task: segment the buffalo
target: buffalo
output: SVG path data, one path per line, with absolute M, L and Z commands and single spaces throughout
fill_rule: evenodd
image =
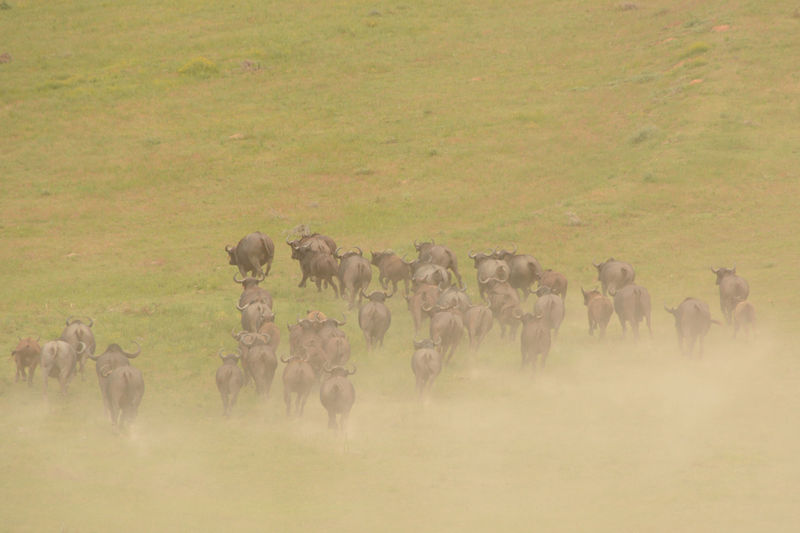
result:
M 41 354 L 41 347 L 38 342 L 38 339 L 28 337 L 24 339 L 20 338 L 18 344 L 11 354 L 16 365 L 16 369 L 15 382 L 19 382 L 20 379 L 27 380 L 29 386 L 33 386 L 33 379 L 35 370 L 40 360 Z
M 108 387 L 112 425 L 122 430 L 126 422 L 131 423 L 135 420 L 144 392 L 144 382 L 141 371 L 129 365 L 115 368 L 108 378 L 109 383 Z
M 320 383 L 320 400 L 328 415 L 328 428 L 340 430 L 345 432 L 349 415 L 355 400 L 355 389 L 348 377 L 356 372 L 355 365 L 351 371 L 341 366 L 327 367 L 323 371 L 329 376 Z M 337 415 L 339 419 L 337 424 Z
M 548 286 L 542 286 L 536 292 L 538 298 L 534 306 L 534 315 L 542 315 L 549 328 L 553 330 L 553 339 L 557 338 L 559 329 L 565 315 L 565 309 L 563 299 L 552 292 Z
M 725 267 L 711 269 L 716 276 L 716 283 L 719 287 L 720 305 L 723 315 L 727 323 L 730 324 L 732 320 L 732 314 L 734 309 L 738 303 L 747 299 L 749 295 L 749 285 L 747 281 L 736 273 L 735 265 L 732 269 L 724 268 Z
M 592 263 L 598 272 L 598 279 L 601 283 L 603 295 L 610 293 L 613 294 L 626 285 L 632 284 L 635 280 L 635 271 L 630 263 L 615 260 L 613 257 L 601 263 Z
M 584 299 L 584 303 L 587 308 L 587 312 L 589 325 L 589 335 L 593 335 L 595 329 L 599 329 L 599 338 L 604 338 L 607 327 L 613 312 L 613 305 L 609 299 L 596 289 L 591 290 L 587 292 L 581 286 L 581 290 Z
M 441 292 L 440 288 L 434 284 L 421 284 L 415 288 L 411 295 L 405 297 L 407 302 L 408 309 L 412 316 L 415 334 L 419 332 L 423 318 L 423 308 L 434 306 L 437 302 Z
M 505 260 L 496 257 L 496 252 L 482 253 L 477 253 L 470 251 L 468 256 L 473 259 L 477 274 L 477 280 L 480 297 L 486 299 L 486 292 L 490 284 L 493 280 L 503 282 L 508 282 L 511 272 L 509 265 Z
M 341 296 L 343 299 L 346 297 L 345 292 L 349 293 L 349 308 L 352 309 L 355 305 L 355 297 L 368 288 L 372 278 L 372 273 L 370 263 L 363 255 L 362 250 L 356 246 L 355 251 L 349 251 L 342 254 L 337 250 L 335 256 L 339 261 L 338 276 Z
M 508 281 L 512 287 L 522 292 L 525 301 L 532 292 L 531 289 L 532 284 L 540 280 L 543 273 L 543 269 L 537 259 L 531 255 L 527 254 L 516 254 L 516 248 L 512 251 L 500 250 L 495 253 L 495 257 L 506 262 L 510 269 Z
M 223 406 L 223 416 L 228 417 L 232 409 L 236 404 L 239 392 L 244 383 L 244 374 L 242 370 L 237 364 L 242 355 L 236 354 L 230 354 L 224 355 L 221 349 L 218 354 L 223 363 L 217 370 L 215 376 L 216 385 L 220 394 Z
M 392 294 L 396 293 L 398 282 L 403 281 L 404 285 L 404 293 L 407 297 L 409 293 L 409 283 L 411 279 L 413 271 L 411 267 L 411 263 L 406 261 L 390 250 L 386 250 L 381 252 L 371 252 L 371 264 L 375 265 L 379 270 L 379 275 L 378 279 L 383 289 L 387 291 L 390 281 L 392 284 Z
M 546 269 L 541 275 L 539 281 L 539 287 L 548 287 L 552 293 L 560 295 L 563 301 L 566 299 L 568 283 L 566 278 L 562 273 L 556 272 L 550 269 Z
M 459 314 L 463 315 L 472 304 L 466 291 L 466 287 L 462 288 L 451 286 L 443 291 L 438 298 L 437 303 L 440 307 L 453 307 Z
M 649 293 L 646 288 L 635 284 L 629 284 L 615 292 L 611 293 L 614 299 L 614 308 L 619 318 L 623 332 L 623 338 L 626 334 L 627 328 L 626 324 L 630 325 L 634 334 L 634 338 L 638 339 L 639 335 L 639 323 L 645 318 L 651 338 L 652 336 L 651 319 L 651 302 Z
M 457 259 L 454 253 L 448 248 L 442 245 L 437 245 L 435 241 L 419 243 L 415 240 L 414 245 L 419 254 L 419 261 L 423 263 L 431 263 L 452 271 L 458 283 L 459 287 L 463 287 L 462 279 L 458 270 L 457 263 Z
M 525 368 L 526 365 L 530 365 L 534 371 L 539 367 L 544 368 L 551 346 L 550 327 L 544 316 L 531 313 L 521 313 L 517 312 L 515 316 L 522 323 L 521 342 L 521 368 Z
M 756 318 L 754 305 L 748 301 L 742 301 L 737 304 L 733 311 L 734 339 L 741 328 L 743 329 L 746 336 L 748 339 L 754 333 Z
M 331 285 L 337 298 L 340 294 L 334 279 L 338 274 L 338 270 L 339 266 L 332 252 L 328 252 L 324 250 L 316 250 L 311 243 L 305 243 L 292 248 L 292 258 L 298 260 L 301 268 L 302 278 L 297 287 L 305 287 L 306 282 L 309 278 L 314 281 L 320 293 L 322 289 L 322 283 L 324 282 L 326 286 Z
M 67 342 L 75 349 L 78 354 L 78 364 L 82 382 L 85 379 L 84 374 L 84 368 L 87 357 L 94 354 L 96 348 L 95 339 L 92 331 L 93 321 L 90 317 L 87 324 L 78 318 L 73 317 L 69 317 L 66 321 L 65 327 L 59 339 Z M 79 353 L 79 346 L 82 342 L 85 346 L 85 350 Z
M 237 266 L 241 275 L 244 276 L 251 272 L 254 277 L 264 276 L 265 278 L 269 273 L 274 256 L 274 243 L 270 237 L 260 232 L 254 232 L 248 234 L 241 239 L 235 247 L 228 245 L 224 248 L 229 256 L 229 264 Z M 262 272 L 262 266 L 265 268 Z
M 479 348 L 485 337 L 493 326 L 493 321 L 492 311 L 486 305 L 472 305 L 463 313 L 463 322 L 469 336 L 470 348 L 471 352 L 476 352 Z
M 114 343 L 107 347 L 103 354 L 96 356 L 88 356 L 96 363 L 96 373 L 98 378 L 98 382 L 105 410 L 108 415 L 112 416 L 110 391 L 109 390 L 109 378 L 112 372 L 117 368 L 124 366 L 129 366 L 129 360 L 135 358 L 140 354 L 141 350 L 137 342 L 137 351 L 131 353 L 125 352 L 118 344 Z
M 391 312 L 384 301 L 391 296 L 385 292 L 374 291 L 368 295 L 363 295 L 368 301 L 360 306 L 358 318 L 360 327 L 363 332 L 368 351 L 370 351 L 377 345 L 383 346 L 384 337 L 390 326 L 391 322 Z
M 246 351 L 242 351 L 242 365 L 247 382 L 251 377 L 255 383 L 257 395 L 265 398 L 269 395 L 277 365 L 277 359 L 275 353 L 270 344 L 270 340 L 268 335 L 256 333 L 245 333 L 239 341 L 246 347 Z
M 315 371 L 306 359 L 302 356 L 294 356 L 287 358 L 281 357 L 280 359 L 285 365 L 282 377 L 284 391 L 283 393 L 287 416 L 291 416 L 293 412 L 298 416 L 302 416 L 305 404 L 308 396 L 316 380 Z M 292 394 L 295 394 L 294 409 L 292 409 Z
M 689 297 L 685 299 L 679 304 L 677 308 L 670 308 L 665 305 L 665 310 L 674 316 L 679 347 L 686 356 L 690 356 L 693 354 L 695 342 L 699 342 L 699 349 L 698 356 L 701 356 L 703 351 L 703 339 L 708 332 L 712 323 L 719 323 L 711 319 L 709 308 L 707 303 L 701 300 Z
M 432 263 L 425 263 L 415 259 L 411 264 L 412 272 L 412 287 L 415 288 L 421 285 L 428 284 L 434 284 L 444 289 L 451 285 L 451 279 L 450 272 L 445 268 L 440 265 Z
M 519 321 L 514 315 L 519 311 L 521 313 L 519 293 L 506 281 L 502 281 L 495 279 L 489 281 L 487 288 L 487 296 L 488 306 L 492 312 L 494 319 L 500 324 L 501 330 L 501 338 L 506 338 L 506 328 L 509 328 L 509 339 L 513 340 L 516 335 L 516 331 L 519 325 Z
M 274 314 L 268 305 L 259 301 L 255 301 L 241 306 L 237 305 L 237 309 L 241 312 L 241 325 L 243 330 L 250 332 L 257 332 L 264 323 L 274 321 Z
M 438 306 L 431 307 L 424 310 L 431 314 L 430 331 L 430 338 L 438 340 L 441 344 L 440 349 L 446 365 L 449 362 L 460 342 L 464 332 L 463 322 L 459 313 L 453 308 L 442 308 Z
M 436 378 L 441 372 L 443 364 L 441 352 L 439 350 L 439 344 L 432 340 L 429 339 L 421 341 L 414 341 L 415 352 L 412 356 L 411 365 L 416 381 L 416 389 L 420 400 L 430 390 Z
M 68 385 L 74 376 L 77 360 L 79 356 L 75 348 L 67 342 L 62 340 L 48 341 L 42 346 L 41 355 L 41 362 L 43 377 L 43 388 L 45 397 L 47 396 L 48 382 L 48 377 L 57 378 L 59 382 L 61 393 L 66 394 Z M 85 346 L 80 342 L 79 349 L 80 353 L 85 350 Z
M 233 277 L 234 282 L 242 285 L 242 292 L 238 303 L 238 307 L 243 307 L 254 302 L 260 302 L 265 304 L 272 309 L 273 306 L 273 299 L 269 291 L 259 286 L 259 283 L 264 279 L 263 275 L 258 277 L 253 277 L 249 276 L 238 279 L 235 273 Z

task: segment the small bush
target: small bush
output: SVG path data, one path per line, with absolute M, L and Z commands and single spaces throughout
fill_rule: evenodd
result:
M 219 67 L 212 61 L 206 57 L 200 56 L 191 60 L 177 70 L 181 74 L 191 75 L 196 77 L 207 78 L 215 75 L 219 73 Z

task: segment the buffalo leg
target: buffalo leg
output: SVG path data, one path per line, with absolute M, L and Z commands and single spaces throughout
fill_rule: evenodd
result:
M 333 411 L 329 411 L 328 414 L 328 428 L 331 429 L 336 430 L 338 429 L 338 425 L 336 419 L 336 415 Z
M 227 392 L 221 390 L 220 393 L 221 399 L 223 406 L 223 417 L 227 417 L 229 413 L 229 409 L 228 396 Z
M 286 414 L 287 416 L 291 416 L 291 406 L 292 404 L 291 393 L 285 389 L 284 390 L 284 400 L 286 407 Z

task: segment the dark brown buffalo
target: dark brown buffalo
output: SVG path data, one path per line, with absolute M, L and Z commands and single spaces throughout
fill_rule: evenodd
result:
M 474 262 L 474 266 L 476 269 L 477 280 L 480 297 L 486 300 L 486 292 L 491 282 L 494 281 L 506 282 L 509 280 L 511 271 L 508 263 L 504 260 L 496 257 L 496 251 L 480 253 L 470 251 L 469 256 Z
M 316 376 L 313 368 L 303 356 L 291 356 L 287 359 L 281 356 L 280 361 L 286 364 L 282 376 L 283 385 L 284 389 L 283 393 L 287 416 L 291 416 L 293 413 L 298 416 L 302 416 L 305 404 L 308 396 L 316 380 Z M 292 394 L 295 394 L 294 409 L 292 407 Z
M 603 295 L 616 292 L 624 286 L 634 283 L 635 279 L 635 271 L 631 264 L 626 262 L 615 260 L 613 257 L 601 263 L 592 263 L 598 272 L 598 279 L 601 283 Z
M 242 285 L 242 292 L 238 303 L 238 307 L 243 307 L 251 303 L 258 302 L 264 303 L 271 308 L 273 307 L 273 299 L 269 291 L 259 286 L 259 283 L 264 280 L 263 275 L 259 277 L 248 276 L 238 280 L 236 273 L 233 277 L 234 282 Z
M 526 365 L 530 365 L 535 372 L 539 367 L 544 368 L 550 350 L 551 344 L 549 326 L 543 316 L 530 313 L 519 314 L 518 312 L 517 317 L 522 323 L 521 342 L 521 354 L 522 358 L 521 367 L 524 369 Z
M 241 356 L 237 354 L 231 354 L 223 355 L 222 349 L 217 353 L 222 361 L 222 365 L 217 370 L 215 376 L 216 385 L 220 394 L 223 406 L 223 416 L 228 417 L 232 409 L 236 404 L 239 392 L 244 383 L 244 375 L 242 369 L 238 366 L 238 362 Z
M 345 432 L 349 415 L 355 400 L 355 389 L 348 377 L 356 372 L 355 365 L 351 371 L 339 365 L 332 367 L 325 367 L 323 371 L 327 377 L 320 383 L 320 399 L 321 403 L 328 413 L 328 428 Z M 339 419 L 337 424 L 337 416 Z
M 407 297 L 409 293 L 409 283 L 411 279 L 413 271 L 410 262 L 406 262 L 391 250 L 386 250 L 382 252 L 371 252 L 371 263 L 379 268 L 379 275 L 378 279 L 383 289 L 387 291 L 390 281 L 392 284 L 392 294 L 396 293 L 398 282 L 403 281 L 404 285 L 404 293 Z
M 85 379 L 84 370 L 86 360 L 88 356 L 94 354 L 96 347 L 95 340 L 92 329 L 93 323 L 92 319 L 88 317 L 88 323 L 84 323 L 80 318 L 70 317 L 66 320 L 66 324 L 59 339 L 67 342 L 75 349 L 78 356 L 78 369 L 80 373 L 82 382 Z M 86 348 L 81 352 L 79 349 L 81 342 Z
M 437 302 L 441 291 L 438 285 L 430 284 L 422 284 L 414 288 L 410 296 L 406 296 L 407 305 L 414 322 L 414 328 L 415 334 L 418 333 L 422 323 L 423 317 L 428 315 L 423 314 L 423 308 L 434 306 Z
M 138 414 L 138 409 L 144 394 L 144 383 L 142 373 L 133 366 L 121 366 L 113 370 L 108 378 L 109 382 L 108 388 L 110 403 L 110 409 L 112 424 L 119 429 L 123 429 L 125 425 L 133 422 Z
M 237 308 L 241 313 L 241 325 L 243 330 L 254 333 L 258 331 L 264 323 L 274 321 L 274 314 L 271 309 L 267 304 L 260 301 L 254 301 L 239 307 L 237 304 Z
M 131 353 L 125 352 L 118 344 L 114 343 L 107 347 L 103 354 L 96 356 L 89 356 L 96 364 L 96 372 L 98 379 L 98 384 L 100 389 L 105 411 L 110 417 L 112 416 L 110 392 L 109 391 L 109 377 L 116 368 L 130 365 L 129 360 L 137 357 L 142 351 L 137 342 L 137 351 Z
M 712 323 L 719 323 L 711 319 L 709 308 L 707 303 L 701 300 L 689 297 L 685 299 L 677 308 L 670 308 L 665 305 L 665 310 L 674 316 L 679 347 L 683 354 L 689 357 L 693 355 L 695 342 L 699 344 L 698 358 L 703 354 L 703 340 L 709 330 Z
M 475 353 L 479 348 L 485 337 L 491 329 L 494 322 L 491 309 L 484 305 L 472 305 L 463 313 L 463 321 L 468 333 L 470 344 L 470 350 Z
M 368 352 L 378 345 L 383 346 L 384 337 L 391 324 L 391 312 L 384 301 L 391 296 L 385 292 L 373 291 L 371 294 L 362 296 L 368 300 L 361 305 L 358 316 L 359 324 L 364 336 Z
M 255 384 L 257 394 L 266 399 L 269 395 L 277 366 L 277 358 L 271 346 L 268 335 L 256 333 L 245 333 L 239 341 L 247 348 L 242 353 L 242 365 L 247 382 L 251 377 Z
M 542 286 L 536 292 L 538 298 L 534 305 L 533 314 L 542 316 L 550 329 L 553 330 L 553 339 L 557 338 L 559 329 L 565 315 L 565 311 L 564 302 L 562 298 L 552 292 L 550 288 L 546 286 Z
M 541 275 L 539 282 L 539 287 L 548 287 L 552 293 L 560 295 L 563 301 L 566 299 L 567 290 L 568 286 L 568 282 L 566 278 L 562 273 L 556 272 L 550 269 L 546 269 Z
M 317 233 L 312 233 L 310 234 L 301 236 L 301 238 L 292 241 L 286 240 L 286 243 L 293 249 L 307 245 L 312 251 L 319 252 L 326 252 L 333 255 L 337 249 L 336 243 L 331 237 Z
M 411 365 L 416 381 L 416 388 L 418 396 L 421 399 L 429 392 L 436 378 L 441 372 L 443 364 L 442 355 L 438 348 L 440 346 L 432 340 L 428 339 L 421 341 L 414 341 L 415 352 L 412 356 Z
M 237 266 L 241 275 L 244 276 L 249 272 L 255 277 L 263 276 L 266 277 L 269 273 L 274 256 L 274 243 L 270 237 L 260 232 L 253 232 L 243 237 L 235 247 L 228 245 L 224 248 L 229 256 L 229 264 Z M 262 272 L 262 266 L 266 268 Z
M 372 273 L 370 263 L 363 255 L 361 249 L 357 247 L 353 250 L 340 254 L 338 249 L 335 256 L 339 261 L 339 266 L 337 276 L 339 280 L 341 296 L 344 300 L 348 294 L 349 309 L 355 308 L 355 297 L 368 288 L 372 278 Z
M 607 297 L 602 295 L 600 291 L 596 289 L 591 290 L 587 292 L 581 286 L 585 306 L 587 307 L 587 311 L 589 326 L 589 335 L 593 335 L 595 329 L 599 329 L 599 338 L 604 338 L 608 324 L 613 313 L 613 305 Z
M 32 386 L 35 369 L 40 360 L 41 354 L 41 347 L 38 342 L 38 340 L 31 337 L 20 338 L 17 346 L 11 353 L 16 366 L 15 382 L 19 382 L 20 379 L 27 380 L 29 386 Z
M 445 364 L 449 363 L 463 336 L 464 330 L 463 322 L 459 313 L 455 311 L 455 308 L 442 308 L 438 306 L 424 310 L 431 314 L 430 331 L 430 338 L 436 340 L 441 344 L 440 348 Z
M 412 286 L 415 290 L 419 285 L 430 284 L 438 285 L 441 289 L 445 289 L 451 285 L 451 277 L 449 271 L 440 265 L 432 263 L 424 263 L 419 260 L 416 260 L 411 263 L 412 272 Z
M 300 264 L 302 273 L 302 278 L 297 287 L 305 287 L 307 279 L 314 281 L 320 293 L 322 289 L 322 283 L 325 282 L 326 286 L 330 285 L 333 289 L 336 296 L 339 297 L 339 291 L 334 280 L 338 273 L 338 264 L 333 254 L 323 251 L 315 251 L 311 244 L 304 244 L 292 249 L 292 258 L 297 260 Z
M 446 269 L 451 270 L 457 281 L 459 286 L 463 288 L 463 283 L 457 265 L 457 259 L 454 253 L 448 248 L 442 245 L 437 245 L 435 241 L 419 243 L 415 240 L 414 245 L 419 254 L 419 261 L 423 263 L 430 263 L 438 265 Z
M 443 291 L 438 298 L 437 303 L 440 307 L 452 307 L 463 317 L 464 312 L 472 305 L 469 296 L 467 295 L 466 288 L 459 288 L 455 286 L 451 286 Z
M 639 323 L 645 318 L 651 338 L 652 336 L 651 319 L 651 302 L 649 293 L 646 288 L 635 284 L 629 284 L 612 294 L 614 298 L 614 308 L 619 318 L 623 332 L 623 337 L 626 335 L 627 327 L 626 325 L 630 325 L 634 334 L 634 338 L 638 339 L 639 335 Z
M 737 304 L 733 311 L 734 339 L 741 328 L 743 330 L 747 338 L 749 338 L 754 334 L 756 319 L 755 306 L 748 301 L 742 301 Z
M 722 267 L 717 269 L 713 268 L 711 270 L 716 276 L 716 283 L 719 287 L 720 301 L 720 307 L 727 323 L 730 324 L 732 320 L 732 313 L 734 309 L 739 302 L 747 300 L 749 293 L 749 285 L 747 281 L 736 273 L 736 266 L 731 269 Z
M 537 259 L 531 255 L 527 254 L 516 254 L 516 248 L 512 251 L 500 250 L 495 253 L 495 257 L 504 261 L 508 264 L 510 271 L 508 281 L 512 287 L 522 292 L 525 301 L 532 292 L 531 286 L 541 278 L 543 270 Z
M 509 339 L 512 340 L 516 337 L 516 331 L 519 325 L 519 321 L 515 314 L 521 313 L 520 300 L 518 292 L 506 281 L 501 281 L 497 279 L 491 279 L 487 285 L 487 302 L 495 320 L 500 324 L 501 330 L 501 338 L 506 338 L 506 327 L 509 331 Z
M 320 372 L 324 364 L 333 360 L 346 361 L 350 354 L 350 345 L 343 330 L 338 328 L 346 322 L 326 317 L 322 312 L 310 311 L 306 318 L 298 320 L 297 324 L 288 326 L 289 330 L 290 354 L 304 357 L 314 369 L 316 373 Z M 333 342 L 337 338 L 342 340 Z

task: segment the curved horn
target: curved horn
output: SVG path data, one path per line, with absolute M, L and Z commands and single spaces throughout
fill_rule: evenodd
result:
M 254 342 L 253 338 L 253 334 L 247 332 L 240 338 L 240 342 L 244 345 L 249 347 L 252 346 L 253 342 Z
M 343 248 L 339 247 L 334 251 L 334 257 L 339 258 L 341 258 L 340 251 Z
M 80 340 L 78 344 L 82 347 L 78 350 L 76 350 L 76 353 L 79 354 L 83 354 L 83 352 L 87 349 L 87 345 L 81 341 Z
M 141 346 L 135 341 L 132 342 L 137 345 L 137 351 L 134 353 L 128 353 L 123 350 L 120 347 L 120 350 L 126 358 L 131 359 L 136 358 L 141 352 Z
M 514 244 L 514 249 L 509 253 L 512 255 L 516 255 L 517 250 L 517 246 L 518 245 Z
M 250 302 L 241 307 L 237 302 L 236 307 L 240 312 L 241 312 L 248 308 L 254 302 Z
M 224 351 L 222 348 L 220 348 L 217 354 L 220 359 L 224 362 L 225 359 L 223 355 Z
M 719 272 L 719 268 L 715 269 L 716 268 L 712 267 L 711 268 L 712 273 L 717 274 Z
M 70 327 L 72 319 L 75 318 L 74 316 L 70 316 L 66 321 L 65 325 Z
M 347 376 L 355 374 L 357 370 L 357 368 L 355 364 L 352 365 L 353 369 L 352 371 L 347 371 Z
M 415 250 L 416 249 L 418 249 L 419 244 L 417 240 L 415 238 L 414 243 Z
M 354 247 L 358 252 L 359 256 L 362 256 L 363 258 L 363 252 L 361 248 L 357 246 L 355 247 Z
M 517 308 L 512 311 L 512 315 L 515 319 L 519 319 L 518 320 L 522 318 L 523 314 L 521 310 Z
M 244 282 L 244 278 L 240 279 L 242 280 L 237 279 L 237 274 L 240 274 L 238 273 L 239 272 L 235 273 L 233 277 L 233 281 L 238 284 L 243 284 Z
M 474 259 L 478 254 L 470 250 L 468 253 L 469 258 Z
M 286 363 L 290 362 L 292 359 L 292 357 L 290 357 L 287 359 L 284 358 L 284 356 L 281 356 L 279 357 L 281 362 Z
M 231 331 L 231 336 L 238 341 L 243 334 L 247 332 L 244 331 L 241 331 L 237 333 L 236 334 L 235 329 Z
M 233 251 L 233 246 L 231 245 L 226 245 L 225 247 L 225 251 L 229 253 Z

